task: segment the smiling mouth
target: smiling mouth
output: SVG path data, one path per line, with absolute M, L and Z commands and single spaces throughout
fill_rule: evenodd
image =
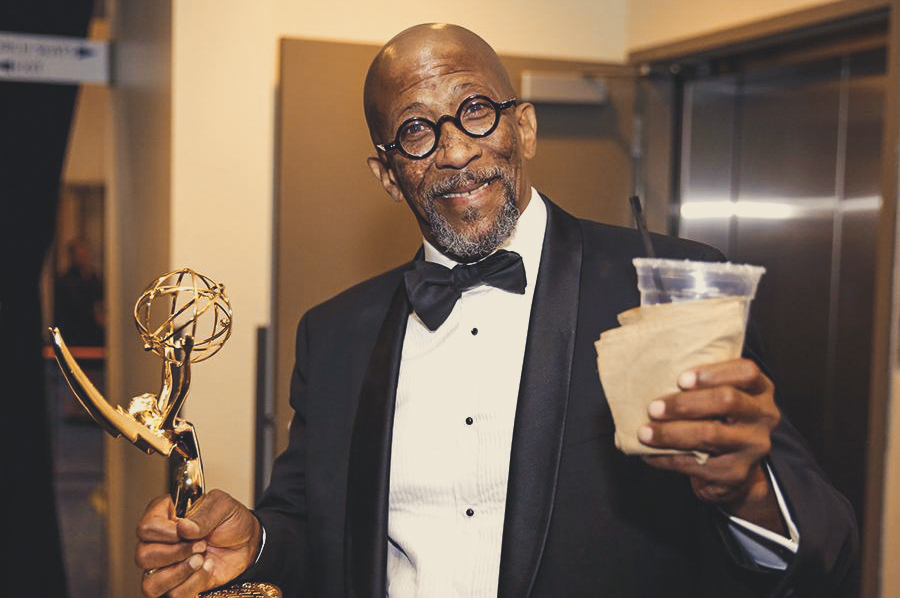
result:
M 471 171 L 456 173 L 434 184 L 427 194 L 427 198 L 432 201 L 445 202 L 452 205 L 468 204 L 469 201 L 477 201 L 494 183 L 503 179 L 503 172 L 497 167 L 489 167 Z
M 446 199 L 468 198 L 487 188 L 493 179 L 491 179 L 471 189 L 463 191 L 445 193 L 440 196 Z

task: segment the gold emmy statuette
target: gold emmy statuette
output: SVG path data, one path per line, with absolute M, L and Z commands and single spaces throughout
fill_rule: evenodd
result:
M 93 385 L 68 350 L 59 329 L 51 327 L 51 341 L 60 369 L 79 402 L 99 425 L 114 437 L 123 436 L 143 451 L 162 455 L 170 460 L 170 494 L 174 503 L 177 517 L 183 517 L 204 491 L 203 470 L 197 437 L 194 425 L 178 416 L 189 392 L 191 373 L 190 365 L 207 359 L 219 351 L 231 334 L 232 310 L 223 286 L 192 270 L 186 268 L 162 275 L 147 287 L 135 304 L 134 319 L 147 351 L 154 353 L 163 359 L 161 388 L 157 395 L 146 393 L 133 398 L 128 409 L 111 405 Z M 204 594 L 209 597 L 280 598 L 281 592 L 270 584 L 246 583 Z

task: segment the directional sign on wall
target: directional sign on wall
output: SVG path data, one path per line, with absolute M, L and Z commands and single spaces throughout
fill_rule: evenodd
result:
M 108 44 L 104 42 L 89 41 L 82 38 L 24 34 L 0 31 L 0 81 L 14 81 L 70 84 L 91 83 L 104 84 L 108 82 Z

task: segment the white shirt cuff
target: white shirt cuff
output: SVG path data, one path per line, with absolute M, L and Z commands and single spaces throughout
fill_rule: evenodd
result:
M 266 542 L 266 530 L 260 521 L 261 533 L 261 541 L 259 550 L 256 558 L 253 564 L 255 566 L 258 562 L 263 552 Z
M 781 515 L 787 527 L 790 538 L 729 514 L 729 527 L 735 538 L 756 564 L 770 569 L 783 570 L 788 566 L 787 554 L 796 554 L 799 546 L 799 533 L 787 507 L 780 489 L 767 463 L 765 463 L 765 469 L 776 496 Z

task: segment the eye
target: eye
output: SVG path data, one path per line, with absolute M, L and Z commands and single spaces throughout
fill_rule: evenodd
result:
M 467 121 L 474 121 L 487 118 L 493 118 L 494 108 L 486 99 L 479 98 L 475 98 L 464 106 L 461 118 Z
M 400 139 L 412 141 L 432 135 L 432 128 L 424 120 L 414 119 L 404 124 L 401 128 L 398 135 Z

